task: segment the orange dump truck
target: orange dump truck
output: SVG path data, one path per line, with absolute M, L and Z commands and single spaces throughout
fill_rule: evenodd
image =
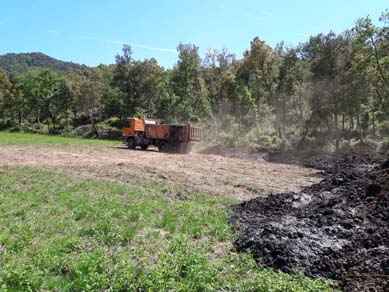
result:
M 159 151 L 163 152 L 182 153 L 189 153 L 191 150 L 192 142 L 201 141 L 202 131 L 200 128 L 194 127 L 190 124 L 182 125 L 177 125 L 161 124 L 155 120 L 132 118 L 127 118 L 127 125 L 122 130 L 122 137 L 123 143 L 127 144 L 129 149 L 135 149 L 138 147 L 143 150 L 145 150 L 151 145 L 158 147 Z

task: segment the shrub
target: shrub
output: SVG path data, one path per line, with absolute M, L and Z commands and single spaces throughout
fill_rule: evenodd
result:
M 373 138 L 367 137 L 362 141 L 364 142 L 360 142 L 360 140 L 357 144 L 356 142 L 356 146 L 364 146 L 369 148 L 373 150 L 377 150 L 379 145 L 379 143 L 375 140 L 371 139 Z
M 379 146 L 379 151 L 383 153 L 384 154 L 389 156 L 389 137 L 386 137 L 381 144 L 380 148 Z
M 385 121 L 384 121 L 380 123 L 378 127 L 379 129 L 380 135 L 383 137 L 389 137 L 389 120 Z
M 16 127 L 16 125 L 13 121 L 9 120 L 0 120 L 0 131 L 3 130 L 4 130 Z
M 116 117 L 112 117 L 104 121 L 104 123 L 111 127 L 117 128 L 121 128 L 123 125 L 123 124 L 120 120 L 120 119 Z

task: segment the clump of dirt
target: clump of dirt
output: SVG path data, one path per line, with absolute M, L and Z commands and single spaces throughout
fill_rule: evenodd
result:
M 347 291 L 388 291 L 389 287 L 389 159 L 364 148 L 353 148 L 349 152 L 326 162 L 325 179 L 319 183 L 306 188 L 300 193 L 291 192 L 256 198 L 242 203 L 234 208 L 234 213 L 230 222 L 243 231 L 241 237 L 236 240 L 235 245 L 238 251 L 250 250 L 257 260 L 264 265 L 292 274 L 296 269 L 302 268 L 307 276 L 320 276 L 335 280 L 339 283 L 339 287 Z
M 309 167 L 321 170 L 328 170 L 334 167 L 334 158 L 328 155 L 318 155 L 316 156 L 310 157 L 303 160 L 302 163 L 305 167 Z

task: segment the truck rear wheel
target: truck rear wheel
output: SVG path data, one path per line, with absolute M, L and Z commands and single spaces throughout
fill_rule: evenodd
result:
M 133 150 L 135 150 L 136 146 L 135 143 L 135 139 L 133 138 L 128 138 L 127 143 L 128 149 Z
M 192 145 L 189 143 L 180 143 L 179 145 L 178 143 L 177 149 L 177 153 L 182 154 L 189 154 L 191 151 Z
M 158 149 L 161 153 L 162 152 L 166 153 L 170 151 L 170 145 L 165 141 L 161 141 L 158 145 Z

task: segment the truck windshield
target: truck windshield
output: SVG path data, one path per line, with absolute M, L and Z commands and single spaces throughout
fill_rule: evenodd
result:
M 131 128 L 131 120 L 126 120 L 124 124 L 124 127 L 127 128 Z

